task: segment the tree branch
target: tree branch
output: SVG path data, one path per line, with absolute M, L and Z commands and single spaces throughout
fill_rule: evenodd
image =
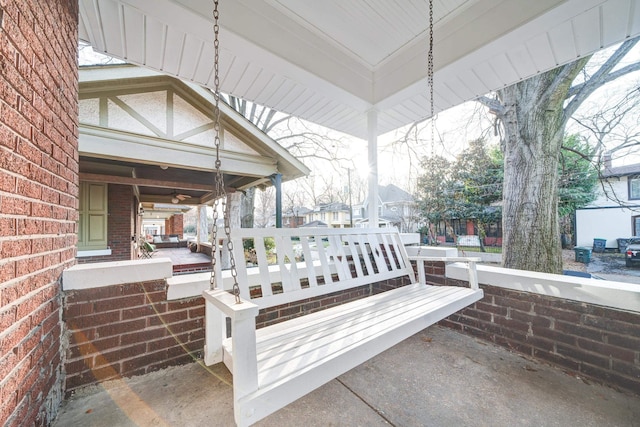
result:
M 489 108 L 489 112 L 499 117 L 500 117 L 504 114 L 506 110 L 504 106 L 499 99 L 495 98 L 491 98 L 487 96 L 480 96 L 482 97 L 476 98 L 476 102 L 477 101 L 488 108 Z
M 571 117 L 582 103 L 596 90 L 606 83 L 618 78 L 638 69 L 638 64 L 632 64 L 614 72 L 612 71 L 619 63 L 640 40 L 637 36 L 636 38 L 628 40 L 621 44 L 618 48 L 596 72 L 596 73 L 583 83 L 578 90 L 574 91 L 570 90 L 569 93 L 573 93 L 573 97 L 564 109 L 566 118 Z

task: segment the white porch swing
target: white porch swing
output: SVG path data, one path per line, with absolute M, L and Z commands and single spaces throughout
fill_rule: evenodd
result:
M 389 229 L 230 229 L 227 208 L 223 209 L 227 248 L 230 253 L 232 285 L 224 286 L 218 250 L 213 251 L 211 289 L 203 292 L 206 305 L 206 330 L 205 361 L 207 365 L 224 362 L 233 375 L 234 415 L 239 427 L 252 424 L 416 333 L 482 298 L 484 293 L 478 286 L 474 258 L 409 257 L 397 231 Z M 464 262 L 468 264 L 470 287 L 426 285 L 424 261 Z M 297 316 L 318 305 L 343 298 L 339 292 L 354 290 L 370 295 L 360 299 L 256 329 L 256 319 L 261 309 L 279 306 Z M 214 0 L 214 25 L 216 118 L 219 118 L 218 39 L 218 0 Z M 258 267 L 248 268 L 244 259 L 244 242 L 253 241 Z M 265 241 L 268 237 L 275 242 L 276 265 L 269 265 Z M 217 155 L 215 189 L 224 196 L 224 183 Z M 403 281 L 406 285 L 380 293 L 380 282 Z M 432 56 L 433 42 L 431 37 L 429 60 L 429 76 L 432 87 Z M 433 30 L 433 6 L 430 0 L 430 32 Z M 227 317 L 231 323 L 231 337 L 227 338 Z M 219 124 L 217 124 L 215 142 L 219 149 Z M 417 264 L 418 281 L 415 276 L 411 260 Z M 217 247 L 217 236 L 214 231 L 213 248 Z

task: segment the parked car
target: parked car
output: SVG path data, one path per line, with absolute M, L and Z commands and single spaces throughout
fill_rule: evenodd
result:
M 627 267 L 631 267 L 635 264 L 640 266 L 640 238 L 631 238 L 628 242 L 626 250 L 626 255 L 625 259 Z

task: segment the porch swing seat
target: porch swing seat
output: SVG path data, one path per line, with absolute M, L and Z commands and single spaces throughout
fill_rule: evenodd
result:
M 398 233 L 389 229 L 239 229 L 232 232 L 235 260 L 244 260 L 243 244 L 250 240 L 256 251 L 257 267 L 247 267 L 244 262 L 237 262 L 238 281 L 242 303 L 236 304 L 234 295 L 223 289 L 203 292 L 206 302 L 206 332 L 205 363 L 209 365 L 223 361 L 233 375 L 235 421 L 240 426 L 250 425 L 425 328 L 482 298 L 483 292 L 478 286 L 475 268 L 476 258 L 408 257 Z M 469 268 L 469 287 L 427 285 L 425 281 L 424 261 L 466 262 Z M 261 318 L 269 318 L 270 313 L 292 313 L 296 317 L 255 330 L 260 309 L 278 308 L 261 313 Z M 268 266 L 265 239 L 275 241 L 276 265 Z M 335 304 L 344 298 L 345 290 L 350 297 L 357 294 L 365 297 L 319 311 L 310 312 L 322 306 Z M 400 281 L 407 284 L 387 291 L 375 293 L 380 289 Z M 231 337 L 227 339 L 226 318 L 231 318 Z M 415 279 L 411 261 L 417 262 L 419 280 Z

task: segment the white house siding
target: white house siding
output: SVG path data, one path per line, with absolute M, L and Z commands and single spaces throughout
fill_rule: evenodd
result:
M 599 184 L 596 200 L 590 203 L 590 207 L 610 207 L 615 205 L 616 200 L 627 202 L 628 198 L 628 189 L 627 176 L 617 177 L 608 178 L 603 184 Z
M 617 238 L 627 238 L 633 235 L 632 218 L 634 216 L 640 215 L 640 206 L 632 209 L 619 207 L 597 208 L 590 208 L 580 209 L 576 211 L 576 242 L 577 246 L 592 247 L 594 238 L 606 239 L 606 248 L 617 248 Z

